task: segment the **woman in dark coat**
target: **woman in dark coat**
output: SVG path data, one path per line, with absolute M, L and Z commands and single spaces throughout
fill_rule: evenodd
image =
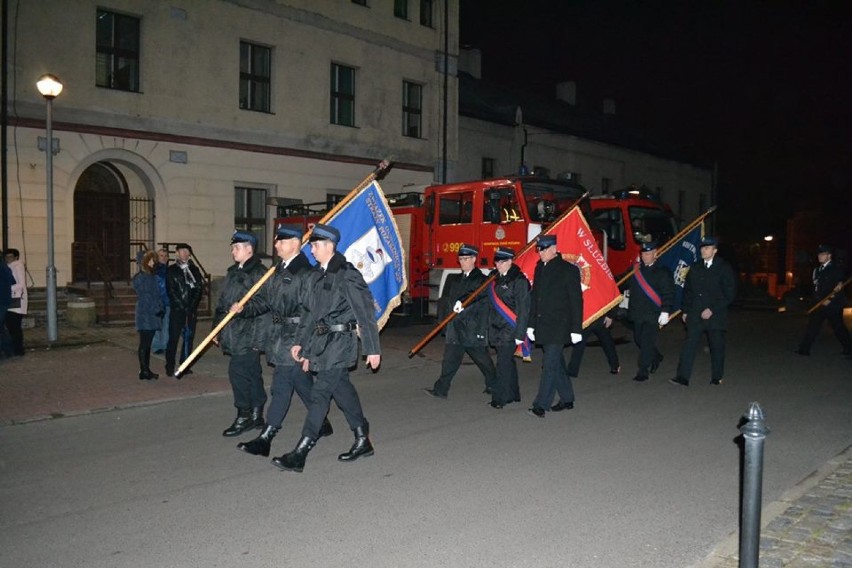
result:
M 152 251 L 147 251 L 142 258 L 140 264 L 140 271 L 134 277 L 132 282 L 137 295 L 137 300 L 135 312 L 135 323 L 139 336 L 138 354 L 140 369 L 139 380 L 148 380 L 157 379 L 158 375 L 150 371 L 150 358 L 152 342 L 155 334 L 161 327 L 161 321 L 164 314 L 164 307 L 160 293 L 155 268 L 157 261 L 157 254 Z

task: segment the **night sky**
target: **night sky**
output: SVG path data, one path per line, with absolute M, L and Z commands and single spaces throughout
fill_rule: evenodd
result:
M 578 105 L 599 112 L 603 98 L 614 98 L 620 120 L 677 144 L 704 163 L 719 165 L 717 229 L 730 240 L 751 240 L 766 234 L 783 234 L 785 221 L 798 207 L 823 210 L 826 218 L 824 240 L 852 244 L 852 83 L 852 8 L 843 8 L 845 2 L 682 2 L 535 0 L 461 0 L 461 43 L 483 50 L 482 74 L 486 81 L 512 86 L 525 86 L 544 95 L 552 95 L 558 82 L 572 79 L 578 83 Z

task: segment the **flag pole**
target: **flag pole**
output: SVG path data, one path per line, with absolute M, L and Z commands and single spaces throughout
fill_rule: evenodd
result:
M 852 277 L 851 277 L 845 281 L 841 284 L 839 289 L 835 289 L 829 294 L 823 298 L 815 305 L 808 310 L 804 315 L 809 315 L 812 313 L 826 302 L 832 299 L 841 291 L 848 285 L 852 282 Z
M 374 170 L 317 222 L 323 223 L 334 216 L 347 204 L 358 196 L 360 192 L 377 179 L 381 179 L 388 171 L 391 163 L 387 160 L 382 160 Z M 198 356 L 207 346 L 231 320 L 237 312 L 229 311 L 225 316 L 193 351 L 180 365 L 175 374 L 177 378 Z M 273 264 L 242 298 L 237 304 L 237 308 L 242 308 L 276 271 L 276 266 Z M 306 232 L 302 238 L 302 243 L 306 242 L 309 236 Z
M 452 312 L 440 322 L 418 343 L 409 351 L 408 356 L 410 359 L 418 352 L 458 315 L 456 312 Z M 585 199 L 590 195 L 588 191 L 574 201 L 570 207 L 552 222 L 542 234 L 546 234 L 561 222 Z M 494 280 L 495 276 L 491 275 L 473 292 L 462 302 L 462 307 L 464 308 L 474 301 L 481 292 Z M 523 249 L 516 254 L 516 258 L 518 258 L 534 247 L 537 241 L 537 237 L 525 245 Z

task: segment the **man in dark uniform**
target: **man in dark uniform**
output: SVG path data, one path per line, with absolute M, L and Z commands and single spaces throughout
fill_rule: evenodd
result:
M 445 289 L 441 299 L 441 305 L 446 309 L 451 307 L 458 314 L 446 327 L 446 340 L 440 376 L 431 388 L 424 388 L 425 392 L 437 398 L 446 399 L 453 379 L 461 364 L 466 352 L 485 376 L 485 392 L 491 394 L 493 390 L 496 371 L 487 348 L 488 304 L 484 295 L 480 295 L 464 309 L 461 304 L 486 281 L 486 276 L 477 268 L 478 248 L 469 244 L 462 244 L 458 253 L 462 276 Z M 442 312 L 438 317 L 443 318 L 448 314 Z
M 264 348 L 270 320 L 269 307 L 266 293 L 263 287 L 240 308 L 239 302 L 245 295 L 265 274 L 266 268 L 255 255 L 257 240 L 255 235 L 246 231 L 235 231 L 231 240 L 231 253 L 235 263 L 229 268 L 225 277 L 224 286 L 215 311 L 213 322 L 213 328 L 231 311 L 235 316 L 220 332 L 214 341 L 230 359 L 228 369 L 237 415 L 232 425 L 223 432 L 223 436 L 229 437 L 238 435 L 247 430 L 264 427 L 263 409 L 267 399 L 264 387 L 259 352 Z
M 369 438 L 369 424 L 364 416 L 358 395 L 349 378 L 349 369 L 355 366 L 358 360 L 358 338 L 360 337 L 368 366 L 377 371 L 381 361 L 378 326 L 375 318 L 374 299 L 363 277 L 336 248 L 340 240 L 340 233 L 335 227 L 317 223 L 310 235 L 311 251 L 318 264 L 308 274 L 301 318 L 291 353 L 294 359 L 301 364 L 304 371 L 313 371 L 316 377 L 301 438 L 293 451 L 273 460 L 273 464 L 280 469 L 299 472 L 303 471 L 307 455 L 318 440 L 332 397 L 341 410 L 354 434 L 355 441 L 350 450 L 338 456 L 339 461 L 347 462 L 375 454 Z
M 656 263 L 658 247 L 656 241 L 642 243 L 640 247 L 640 261 L 634 266 L 634 272 L 629 281 L 629 289 L 628 318 L 632 321 L 634 341 L 640 350 L 637 373 L 633 380 L 639 382 L 647 381 L 650 373 L 655 372 L 663 358 L 656 346 L 656 342 L 660 327 L 668 323 L 674 296 L 674 286 L 673 275 L 666 267 Z
M 824 321 L 828 321 L 843 349 L 843 355 L 852 356 L 852 340 L 848 331 L 844 325 L 842 314 L 846 301 L 845 296 L 842 292 L 842 285 L 844 281 L 844 274 L 842 268 L 832 261 L 833 251 L 829 245 L 820 245 L 817 250 L 819 265 L 813 272 L 814 292 L 815 298 L 821 301 L 834 292 L 833 297 L 825 301 L 815 310 L 810 314 L 805 333 L 795 353 L 808 356 L 815 340 L 818 335 Z
M 682 319 L 687 326 L 687 338 L 681 350 L 676 377 L 669 381 L 675 385 L 688 386 L 699 341 L 705 332 L 707 335 L 711 359 L 711 385 L 720 385 L 723 379 L 728 306 L 732 303 L 736 295 L 736 279 L 733 269 L 725 260 L 717 257 L 718 239 L 711 237 L 705 237 L 700 242 L 700 250 L 701 260 L 691 267 L 685 279 Z
M 530 306 L 530 284 L 523 272 L 513 262 L 515 250 L 505 247 L 499 247 L 494 254 L 496 268 L 492 274 L 495 278 L 489 286 L 488 292 L 490 301 L 489 319 L 490 325 L 488 333 L 490 344 L 495 348 L 497 355 L 496 375 L 490 405 L 496 409 L 501 409 L 507 404 L 520 401 L 518 374 L 514 354 L 518 346 L 524 345 Z
M 179 362 L 187 358 L 192 350 L 193 341 L 197 322 L 197 311 L 202 297 L 203 279 L 199 269 L 191 260 L 191 247 L 185 243 L 176 244 L 175 262 L 166 269 L 166 283 L 170 307 L 168 339 L 166 351 L 166 375 L 172 377 L 174 373 L 179 340 L 182 348 L 182 354 Z M 191 369 L 185 369 L 183 375 L 192 374 Z
M 565 344 L 576 344 L 582 340 L 583 305 L 580 271 L 576 266 L 564 260 L 557 249 L 557 240 L 555 235 L 541 235 L 536 243 L 540 259 L 535 268 L 531 298 L 531 307 L 527 335 L 542 346 L 543 354 L 542 372 L 538 392 L 529 413 L 543 419 L 547 408 L 555 412 L 574 408 L 575 399 L 571 380 L 567 373 L 563 353 Z M 560 402 L 552 407 L 555 392 L 559 392 Z
M 265 351 L 268 364 L 274 367 L 271 391 L 271 400 L 267 413 L 266 425 L 258 438 L 237 444 L 238 449 L 254 455 L 269 456 L 272 440 L 280 429 L 289 409 L 294 390 L 307 408 L 310 401 L 313 379 L 292 357 L 291 350 L 299 324 L 307 273 L 312 267 L 306 256 L 301 250 L 303 233 L 300 227 L 295 225 L 282 225 L 276 228 L 274 246 L 279 259 L 275 273 L 264 286 L 270 306 L 271 324 Z M 326 417 L 319 432 L 319 437 L 329 436 L 334 432 Z

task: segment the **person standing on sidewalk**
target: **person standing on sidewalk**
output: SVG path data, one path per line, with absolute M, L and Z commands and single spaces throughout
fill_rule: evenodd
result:
M 820 265 L 813 270 L 814 297 L 823 303 L 810 314 L 804 335 L 796 351 L 800 355 L 808 356 L 823 324 L 827 320 L 843 349 L 842 354 L 848 357 L 852 356 L 852 340 L 848 331 L 843 323 L 843 309 L 846 303 L 846 298 L 842 290 L 842 285 L 845 279 L 844 270 L 833 261 L 833 249 L 827 245 L 818 245 L 817 256 Z M 822 301 L 832 293 L 835 294 L 830 300 Z
M 264 387 L 260 355 L 265 345 L 271 319 L 265 286 L 260 289 L 241 308 L 238 304 L 245 295 L 266 273 L 266 268 L 255 254 L 258 239 L 252 232 L 238 230 L 233 233 L 231 241 L 231 254 L 235 262 L 228 270 L 224 280 L 224 286 L 218 301 L 213 320 L 214 329 L 229 311 L 234 314 L 233 318 L 219 333 L 213 342 L 222 349 L 223 354 L 230 357 L 228 369 L 237 415 L 234 422 L 221 434 L 226 437 L 236 436 L 247 430 L 264 427 L 263 412 L 267 397 Z
M 297 225 L 283 225 L 276 228 L 274 245 L 279 261 L 275 273 L 266 283 L 271 313 L 271 325 L 265 351 L 268 364 L 274 367 L 271 391 L 271 401 L 268 408 L 266 424 L 260 436 L 248 442 L 238 443 L 238 449 L 253 455 L 269 456 L 272 440 L 281 428 L 290 406 L 294 390 L 307 408 L 310 402 L 313 379 L 310 373 L 304 371 L 291 355 L 291 351 L 299 325 L 308 273 L 312 267 L 307 257 L 301 250 L 303 232 Z M 318 434 L 319 438 L 331 435 L 334 430 L 326 417 Z
M 26 269 L 23 262 L 20 258 L 20 253 L 18 249 L 10 248 L 5 251 L 5 261 L 12 273 L 15 280 L 11 292 L 11 304 L 7 312 L 5 324 L 11 338 L 13 355 L 22 357 L 25 353 L 23 339 L 22 323 L 28 309 L 28 293 L 26 285 Z
M 166 374 L 170 377 L 175 376 L 176 357 L 179 342 L 183 350 L 177 365 L 188 357 L 192 350 L 197 321 L 197 311 L 203 294 L 203 278 L 199 269 L 191 260 L 192 249 L 187 243 L 181 243 L 176 246 L 176 260 L 167 270 L 166 279 L 169 302 L 169 308 L 168 339 L 166 351 Z M 192 373 L 191 369 L 185 369 L 182 374 L 186 375 Z
M 15 283 L 15 279 L 13 273 L 5 262 L 0 262 L 0 359 L 8 358 L 13 356 L 12 342 L 5 324 L 7 313 L 11 304 L 12 294 L 12 287 Z
M 543 357 L 542 370 L 538 392 L 528 412 L 535 417 L 544 418 L 547 409 L 556 412 L 573 409 L 575 399 L 571 380 L 568 375 L 563 352 L 566 344 L 575 344 L 582 341 L 583 305 L 580 271 L 575 265 L 563 259 L 557 248 L 557 239 L 555 235 L 541 235 L 536 243 L 540 259 L 535 268 L 531 298 L 531 309 L 527 332 L 530 339 L 542 345 Z M 556 391 L 560 394 L 560 401 L 551 407 Z
M 278 469 L 303 472 L 307 456 L 321 434 L 321 428 L 333 397 L 356 437 L 349 451 L 338 456 L 339 461 L 348 462 L 375 454 L 369 436 L 369 424 L 363 413 L 358 393 L 349 378 L 349 369 L 357 365 L 359 352 L 358 345 L 359 336 L 368 367 L 376 371 L 381 363 L 379 332 L 375 317 L 374 299 L 362 275 L 336 248 L 341 235 L 337 228 L 319 223 L 314 226 L 310 237 L 311 251 L 318 264 L 307 274 L 307 291 L 304 297 L 300 323 L 291 353 L 294 359 L 302 365 L 302 370 L 315 372 L 316 377 L 300 441 L 292 452 L 271 460 Z
M 157 256 L 155 252 L 149 251 L 142 253 L 141 251 L 137 256 L 140 270 L 134 277 L 132 283 L 137 295 L 137 300 L 135 310 L 135 325 L 139 336 L 138 357 L 140 369 L 139 380 L 156 380 L 158 375 L 150 371 L 150 363 L 151 347 L 154 335 L 161 326 L 164 308 L 157 281 L 156 271 Z
M 700 250 L 701 260 L 691 267 L 685 279 L 682 320 L 687 325 L 687 337 L 681 350 L 676 377 L 670 379 L 670 383 L 681 386 L 688 386 L 699 341 L 703 335 L 707 334 L 711 360 L 711 385 L 717 386 L 721 384 L 723 379 L 725 355 L 725 338 L 728 308 L 735 298 L 737 286 L 735 273 L 731 267 L 724 259 L 717 257 L 718 240 L 713 237 L 705 237 L 700 242 Z
M 167 274 L 169 263 L 169 254 L 166 249 L 162 248 L 156 252 L 157 257 L 156 274 L 160 293 L 164 308 L 164 315 L 162 319 L 161 327 L 155 334 L 152 346 L 154 354 L 163 354 L 167 348 L 169 336 L 170 306 L 167 282 Z
M 489 353 L 487 333 L 489 313 L 485 295 L 480 295 L 464 309 L 461 304 L 486 281 L 486 276 L 477 268 L 478 248 L 469 244 L 461 244 L 458 253 L 458 259 L 462 273 L 461 277 L 445 288 L 439 305 L 447 312 L 438 315 L 442 319 L 448 315 L 450 306 L 457 315 L 446 325 L 446 340 L 442 363 L 441 374 L 432 387 L 423 389 L 427 394 L 440 399 L 446 399 L 453 379 L 462 363 L 463 358 L 466 352 L 483 374 L 485 381 L 485 393 L 492 394 L 496 374 L 496 370 Z

